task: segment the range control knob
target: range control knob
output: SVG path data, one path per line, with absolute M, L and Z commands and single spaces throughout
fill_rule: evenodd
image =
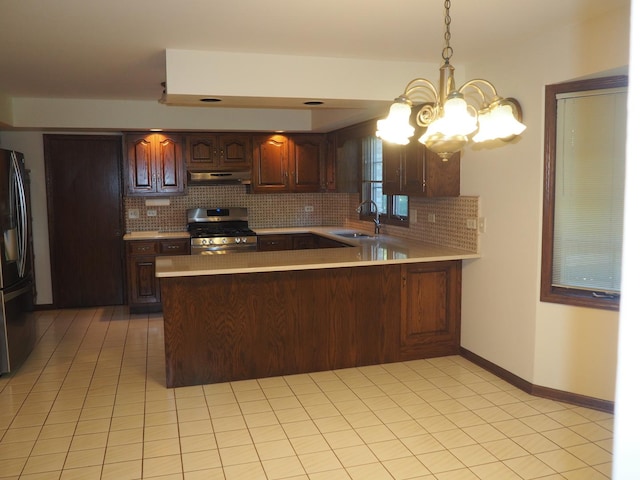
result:
M 237 244 L 241 243 L 241 238 L 239 237 L 235 237 L 235 243 Z

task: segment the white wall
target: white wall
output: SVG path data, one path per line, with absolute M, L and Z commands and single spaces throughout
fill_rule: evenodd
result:
M 564 26 L 496 52 L 491 52 L 492 56 L 467 67 L 468 78 L 479 77 L 494 81 L 501 95 L 515 97 L 522 103 L 527 130 L 518 142 L 499 149 L 466 151 L 462 159 L 461 194 L 481 196 L 480 215 L 487 218 L 487 232 L 480 237 L 482 259 L 465 263 L 463 273 L 462 346 L 534 384 L 606 400 L 614 400 L 618 318 L 617 312 L 571 307 L 539 302 L 541 250 L 543 170 L 544 85 L 593 75 L 627 66 L 629 46 L 629 9 L 620 9 L 589 23 Z

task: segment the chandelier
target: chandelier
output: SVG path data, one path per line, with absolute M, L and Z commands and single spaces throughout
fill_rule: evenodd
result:
M 526 127 L 522 122 L 522 112 L 518 101 L 512 98 L 503 98 L 498 95 L 495 87 L 489 81 L 482 79 L 469 80 L 456 90 L 454 78 L 454 68 L 450 62 L 453 52 L 450 42 L 450 0 L 445 0 L 445 32 L 444 36 L 445 44 L 442 53 L 443 63 L 440 68 L 439 89 L 433 83 L 423 78 L 412 79 L 407 85 L 402 95 L 395 99 L 391 106 L 387 117 L 378 121 L 376 135 L 382 139 L 393 143 L 406 145 L 416 130 L 409 120 L 415 112 L 415 124 L 426 129 L 419 141 L 446 161 L 455 153 L 461 150 L 471 141 L 478 143 L 496 140 L 509 141 L 523 132 Z

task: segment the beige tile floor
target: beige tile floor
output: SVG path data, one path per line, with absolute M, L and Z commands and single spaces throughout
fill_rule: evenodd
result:
M 288 479 L 336 480 L 435 479 L 439 480 L 496 479 L 603 479 L 611 477 L 612 415 L 530 396 L 458 356 L 299 375 L 174 389 L 164 387 L 162 316 L 158 315 L 129 315 L 123 306 L 92 309 L 38 312 L 39 343 L 28 361 L 18 371 L 0 378 L 0 478 L 31 480 L 225 479 L 230 480 Z

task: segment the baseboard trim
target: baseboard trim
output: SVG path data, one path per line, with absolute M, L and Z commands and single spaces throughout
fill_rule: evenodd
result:
M 610 413 L 614 413 L 615 406 L 614 402 L 595 398 L 573 393 L 536 385 L 529 382 L 501 367 L 470 351 L 460 346 L 460 355 L 475 364 L 481 367 L 523 391 L 529 394 L 540 397 Z

